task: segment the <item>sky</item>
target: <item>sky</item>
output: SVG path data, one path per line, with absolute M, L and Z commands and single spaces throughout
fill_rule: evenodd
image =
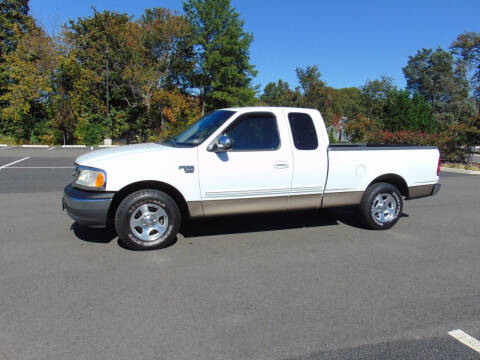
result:
M 402 89 L 406 85 L 402 71 L 408 60 L 408 56 L 414 55 L 418 49 L 442 47 L 446 50 L 459 34 L 468 31 L 480 32 L 480 0 L 385 0 L 381 1 L 339 0 L 231 0 L 232 5 L 245 23 L 244 30 L 253 33 L 254 39 L 250 49 L 251 62 L 259 73 L 253 82 L 263 87 L 270 82 L 275 82 L 281 79 L 288 82 L 293 89 L 298 84 L 294 68 L 317 64 L 323 81 L 336 88 L 359 86 L 384 75 L 392 77 L 396 85 Z M 30 12 L 50 35 L 58 32 L 67 20 L 92 15 L 92 5 L 99 11 L 106 10 L 128 13 L 136 18 L 147 8 L 162 7 L 182 13 L 182 0 L 30 0 Z

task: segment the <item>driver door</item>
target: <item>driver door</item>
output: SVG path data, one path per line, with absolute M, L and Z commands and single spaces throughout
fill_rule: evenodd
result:
M 285 122 L 278 121 L 283 113 L 265 112 L 255 112 L 241 115 L 230 124 L 222 133 L 228 136 L 232 142 L 232 150 L 219 152 L 209 151 L 205 148 L 199 149 L 199 174 L 201 197 L 205 215 L 214 215 L 279 210 L 285 209 L 290 191 L 292 178 L 292 155 L 288 139 L 283 138 L 280 134 L 288 134 L 283 127 Z

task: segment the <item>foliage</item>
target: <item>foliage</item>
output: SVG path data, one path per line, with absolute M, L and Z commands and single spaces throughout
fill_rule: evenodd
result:
M 476 111 L 474 104 L 468 97 L 469 89 L 468 82 L 466 78 L 466 68 L 461 63 L 457 63 L 454 67 L 454 60 L 452 54 L 440 48 L 434 51 L 431 49 L 420 49 L 415 56 L 410 56 L 407 66 L 402 69 L 404 73 L 407 81 L 407 89 L 412 93 L 417 92 L 421 94 L 431 105 L 432 112 L 430 126 L 430 132 L 441 130 L 452 124 L 466 122 L 473 117 Z
M 260 98 L 261 104 L 271 106 L 288 106 L 295 107 L 300 105 L 300 98 L 301 96 L 298 90 L 292 90 L 287 82 L 280 80 L 277 83 L 271 82 L 266 85 Z
M 8 54 L 16 49 L 16 44 L 19 39 L 19 34 L 23 34 L 34 27 L 33 20 L 28 14 L 29 11 L 28 0 L 2 0 L 0 3 L 0 42 L 1 40 L 0 51 L 1 54 Z
M 79 124 L 73 135 L 80 141 L 86 137 L 89 124 L 100 124 L 106 135 L 116 138 L 129 137 L 135 132 L 143 141 L 155 133 L 157 138 L 162 131 L 169 132 L 171 127 L 164 121 L 163 114 L 167 110 L 165 100 L 168 94 L 172 94 L 171 98 L 189 96 L 180 92 L 174 84 L 176 53 L 180 48 L 190 30 L 190 26 L 183 17 L 174 14 L 166 9 L 149 9 L 135 22 L 126 14 L 105 11 L 101 13 L 95 10 L 92 17 L 71 21 L 64 31 L 67 52 L 69 56 L 66 60 L 63 68 L 65 96 L 72 105 L 68 114 L 62 118 L 72 118 L 74 123 Z M 106 105 L 107 89 L 107 75 L 109 88 L 109 109 Z M 179 111 L 170 113 L 179 116 L 184 115 Z M 96 43 L 94 47 L 89 46 L 92 42 Z M 79 58 L 81 66 L 76 66 Z M 107 74 L 107 64 L 110 68 Z
M 450 48 L 461 64 L 466 67 L 467 70 L 471 70 L 473 74 L 470 80 L 470 84 L 477 98 L 480 99 L 480 34 L 473 32 L 465 32 L 467 33 L 460 34 L 452 44 Z
M 410 57 L 404 69 L 407 85 L 405 90 L 396 88 L 391 78 L 385 76 L 366 82 L 363 86 L 337 89 L 326 84 L 317 65 L 295 68 L 299 85 L 294 88 L 281 79 L 266 85 L 261 95 L 256 99 L 258 88 L 251 84 L 256 72 L 250 61 L 249 49 L 254 37 L 244 29 L 244 23 L 229 0 L 185 0 L 184 17 L 164 8 L 147 9 L 137 19 L 125 13 L 93 10 L 90 15 L 69 21 L 57 37 L 49 37 L 35 23 L 29 12 L 28 0 L 1 0 L 0 8 L 0 143 L 25 142 L 50 144 L 67 143 L 98 144 L 105 135 L 119 141 L 133 139 L 141 141 L 165 138 L 184 129 L 207 111 L 217 108 L 248 105 L 267 105 L 317 108 L 327 124 L 338 130 L 345 126 L 353 141 L 399 142 L 440 144 L 449 154 L 461 154 L 465 146 L 480 141 L 477 130 L 480 125 L 480 35 L 476 33 L 461 33 L 450 47 L 450 52 L 440 49 L 422 49 Z
M 365 109 L 365 115 L 370 118 L 374 118 L 381 121 L 383 117 L 383 110 L 386 105 L 388 96 L 394 89 L 393 82 L 392 78 L 382 76 L 380 80 L 367 81 L 361 88 L 361 100 L 363 105 Z
M 392 89 L 388 91 L 382 111 L 382 127 L 387 130 L 392 131 L 409 130 L 424 131 L 422 132 L 428 131 L 431 115 L 431 108 L 422 95 L 416 92 L 411 96 L 408 91 L 404 90 Z
M 378 133 L 381 130 L 377 122 L 373 119 L 368 118 L 365 116 L 360 114 L 350 121 L 346 125 L 345 129 L 350 138 L 354 142 L 366 142 L 369 137 L 372 134 Z
M 315 65 L 311 66 L 308 66 L 304 69 L 297 67 L 296 70 L 297 77 L 300 85 L 300 91 L 302 95 L 301 102 L 300 101 L 301 106 L 312 108 L 323 108 L 325 98 L 324 93 L 326 85 L 321 79 L 321 74 L 318 69 L 319 68 Z
M 427 145 L 439 147 L 443 159 L 455 161 L 463 161 L 469 149 L 468 147 L 478 143 L 480 139 L 480 130 L 464 125 L 451 125 L 443 131 L 432 134 L 423 131 L 409 130 L 404 130 L 392 132 L 376 128 L 372 129 L 368 127 L 369 122 L 365 119 L 360 119 L 355 122 L 349 123 L 348 130 L 353 137 L 361 140 L 369 144 L 391 144 L 414 145 Z M 350 124 L 355 123 L 355 125 Z
M 14 138 L 11 136 L 4 135 L 0 133 L 0 144 L 13 145 L 15 145 L 17 143 L 15 138 Z
M 85 144 L 89 146 L 96 145 L 98 145 L 102 140 L 104 136 L 104 131 L 102 127 L 102 126 L 97 123 L 93 123 L 95 124 L 89 124 L 89 125 L 85 132 L 84 139 L 83 139 Z
M 162 112 L 160 117 L 161 121 L 161 127 L 163 130 L 161 134 L 161 138 L 166 138 L 182 131 L 189 126 L 200 117 L 199 100 L 183 94 L 177 90 L 175 91 L 162 91 L 157 94 L 158 102 L 162 104 Z
M 194 66 L 189 78 L 190 87 L 198 90 L 202 106 L 202 114 L 207 111 L 228 106 L 252 105 L 255 101 L 255 92 L 251 85 L 251 80 L 256 74 L 254 66 L 250 64 L 249 47 L 253 39 L 253 35 L 243 30 L 244 22 L 240 20 L 239 15 L 230 5 L 230 0 L 186 0 L 184 4 L 184 9 L 187 19 L 193 28 L 189 41 L 195 50 L 193 57 Z
M 2 0 L 0 3 L 0 95 L 3 95 L 7 91 L 6 86 L 10 80 L 8 66 L 4 65 L 5 60 L 5 56 L 15 51 L 18 43 L 23 35 L 35 28 L 34 22 L 33 18 L 28 15 L 29 9 L 28 0 Z
M 7 91 L 0 97 L 0 101 L 5 104 L 1 112 L 2 123 L 1 127 L 3 132 L 12 135 L 17 139 L 28 138 L 36 122 L 47 118 L 46 106 L 51 100 L 53 89 L 53 79 L 56 59 L 53 45 L 51 39 L 47 37 L 41 29 L 36 28 L 23 36 L 18 44 L 16 51 L 4 56 L 5 63 L 9 70 L 9 81 L 6 87 Z

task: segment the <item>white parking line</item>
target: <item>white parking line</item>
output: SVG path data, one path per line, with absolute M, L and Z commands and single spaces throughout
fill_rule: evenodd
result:
M 71 169 L 75 168 L 71 166 L 61 167 L 53 166 L 49 166 L 29 167 L 15 166 L 11 166 L 6 169 Z
M 451 331 L 448 334 L 453 337 L 460 342 L 477 352 L 480 353 L 480 341 L 471 336 L 463 331 L 459 329 Z
M 51 150 L 57 148 L 54 146 L 49 148 L 46 150 Z
M 28 157 L 26 157 L 22 159 L 17 160 L 13 162 L 7 164 L 0 167 L 0 170 L 8 167 L 15 164 L 30 158 L 30 156 Z

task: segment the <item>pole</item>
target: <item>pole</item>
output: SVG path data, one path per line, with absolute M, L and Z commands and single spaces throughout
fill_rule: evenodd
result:
M 106 61 L 106 72 L 107 70 L 106 77 L 106 95 L 107 113 L 107 123 L 109 136 L 110 136 L 111 124 L 110 125 L 109 110 L 109 68 L 108 49 L 106 52 L 107 56 Z
M 434 82 L 433 96 L 432 103 L 431 117 L 430 124 L 430 134 L 434 133 L 433 132 L 434 113 L 434 110 L 436 98 L 436 82 Z

